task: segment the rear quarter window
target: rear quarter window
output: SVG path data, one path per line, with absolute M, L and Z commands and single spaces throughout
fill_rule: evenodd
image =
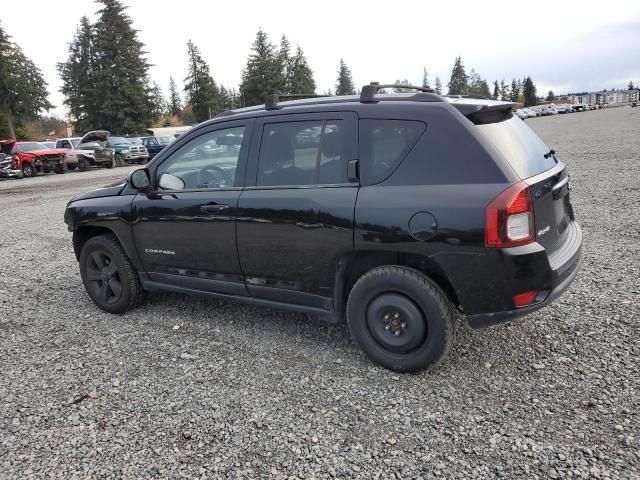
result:
M 415 121 L 376 119 L 362 119 L 359 123 L 360 172 L 362 184 L 369 185 L 381 182 L 393 172 L 416 144 L 425 131 L 426 126 L 423 122 Z
M 504 158 L 520 178 L 524 179 L 534 176 L 554 167 L 556 163 L 551 155 L 548 159 L 544 156 L 550 149 L 526 123 L 514 115 L 511 119 L 500 122 L 476 126 L 482 138 L 494 147 Z

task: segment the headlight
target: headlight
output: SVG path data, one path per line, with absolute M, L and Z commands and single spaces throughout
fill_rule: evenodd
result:
M 121 153 L 125 154 L 129 154 L 130 152 L 130 150 L 128 149 L 123 149 Z

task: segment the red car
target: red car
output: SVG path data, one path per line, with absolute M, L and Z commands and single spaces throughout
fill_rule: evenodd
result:
M 12 157 L 13 169 L 22 171 L 25 177 L 30 177 L 35 176 L 38 172 L 49 173 L 51 170 L 58 174 L 66 172 L 66 155 L 65 151 L 61 149 L 49 148 L 41 143 L 37 142 L 33 142 L 9 140 L 0 140 L 0 152 L 8 155 Z

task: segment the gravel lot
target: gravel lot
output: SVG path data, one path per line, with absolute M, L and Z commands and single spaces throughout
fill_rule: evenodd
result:
M 574 207 L 585 234 L 584 267 L 573 287 L 554 305 L 517 323 L 474 332 L 461 321 L 452 357 L 434 372 L 401 376 L 372 365 L 351 340 L 346 325 L 330 326 L 297 314 L 170 294 L 152 294 L 142 306 L 122 317 L 99 312 L 84 292 L 62 212 L 71 195 L 121 178 L 130 168 L 44 176 L 34 179 L 0 181 L 3 212 L 0 222 L 0 479 L 57 478 L 385 478 L 397 479 L 430 478 L 640 478 L 640 284 L 640 109 L 620 108 L 526 120 L 571 167 Z

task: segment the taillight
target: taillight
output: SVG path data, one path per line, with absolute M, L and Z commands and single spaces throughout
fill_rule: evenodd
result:
M 522 307 L 530 305 L 535 302 L 538 295 L 538 290 L 530 291 L 515 295 L 514 298 L 514 303 L 515 307 Z
M 509 187 L 488 204 L 485 210 L 485 243 L 486 247 L 498 248 L 513 247 L 527 244 L 535 241 L 534 211 L 529 186 L 522 181 Z

